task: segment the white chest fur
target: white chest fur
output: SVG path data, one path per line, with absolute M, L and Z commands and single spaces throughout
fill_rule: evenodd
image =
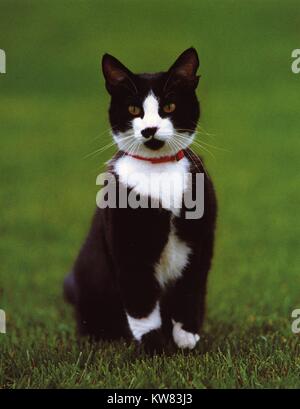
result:
M 167 243 L 162 252 L 159 261 L 155 266 L 155 275 L 162 288 L 169 282 L 179 278 L 188 262 L 189 257 L 191 250 L 186 243 L 181 240 L 176 234 L 176 230 L 173 224 L 174 217 L 179 216 L 184 192 L 187 187 L 187 180 L 185 176 L 189 170 L 189 161 L 185 158 L 177 162 L 171 162 L 159 164 L 155 164 L 126 156 L 117 161 L 115 165 L 115 170 L 123 184 L 130 187 L 142 196 L 149 196 L 154 199 L 160 201 L 162 207 L 172 212 L 170 231 Z
M 170 281 L 173 281 L 179 278 L 182 274 L 183 270 L 188 263 L 189 256 L 191 252 L 191 250 L 184 241 L 180 240 L 176 233 L 175 228 L 171 220 L 170 232 L 167 243 L 162 253 L 159 261 L 155 267 L 155 275 L 162 288 Z
M 189 162 L 185 157 L 179 161 L 170 162 L 159 164 L 153 164 L 150 162 L 144 161 L 128 156 L 118 159 L 115 165 L 115 170 L 119 177 L 121 182 L 126 186 L 132 187 L 134 191 L 142 196 L 147 196 L 155 200 L 159 200 L 163 208 L 171 211 L 174 215 L 179 216 L 181 207 L 183 194 L 187 187 L 187 178 L 185 177 L 189 170 Z

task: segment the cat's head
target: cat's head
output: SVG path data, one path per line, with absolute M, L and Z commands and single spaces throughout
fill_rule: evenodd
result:
M 161 72 L 153 74 L 134 74 L 119 61 L 108 53 L 104 55 L 102 61 L 102 67 L 107 89 L 111 97 L 109 117 L 114 138 L 120 150 L 133 154 L 148 157 L 156 157 L 174 154 L 190 145 L 200 114 L 199 103 L 195 92 L 199 79 L 196 73 L 199 66 L 199 60 L 195 48 L 189 48 L 181 54 L 167 72 Z

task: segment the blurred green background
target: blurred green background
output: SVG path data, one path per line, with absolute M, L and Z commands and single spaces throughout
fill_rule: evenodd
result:
M 300 371 L 299 337 L 291 332 L 291 311 L 300 306 L 299 245 L 299 137 L 300 121 L 299 112 L 300 76 L 291 72 L 291 51 L 299 46 L 299 1 L 222 0 L 214 1 L 96 1 L 0 0 L 0 47 L 7 53 L 7 74 L 0 76 L 0 193 L 1 207 L 0 230 L 0 307 L 7 313 L 7 335 L 0 334 L 0 387 L 298 387 Z M 209 282 L 207 318 L 200 347 L 188 356 L 180 352 L 172 357 L 136 357 L 134 349 L 118 344 L 89 345 L 76 342 L 71 311 L 61 298 L 62 279 L 71 266 L 88 228 L 95 205 L 96 177 L 115 149 L 93 156 L 88 155 L 109 142 L 107 111 L 109 100 L 100 70 L 100 58 L 106 51 L 116 56 L 135 72 L 166 70 L 183 50 L 191 46 L 198 50 L 201 62 L 198 94 L 202 104 L 201 133 L 199 138 L 216 158 L 204 151 L 205 162 L 215 182 L 219 203 L 219 213 L 215 259 Z

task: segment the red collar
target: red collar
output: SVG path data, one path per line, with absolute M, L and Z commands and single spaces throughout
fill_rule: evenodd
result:
M 180 150 L 176 155 L 159 157 L 155 157 L 151 158 L 147 157 L 144 157 L 137 155 L 130 154 L 126 152 L 123 152 L 128 156 L 130 156 L 136 159 L 142 160 L 153 163 L 154 164 L 165 163 L 169 162 L 180 161 L 185 155 L 183 150 Z

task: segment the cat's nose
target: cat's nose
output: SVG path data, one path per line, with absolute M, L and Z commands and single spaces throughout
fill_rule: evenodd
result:
M 149 138 L 154 136 L 158 129 L 157 127 L 150 127 L 143 129 L 141 132 L 141 133 L 143 137 L 148 139 Z

